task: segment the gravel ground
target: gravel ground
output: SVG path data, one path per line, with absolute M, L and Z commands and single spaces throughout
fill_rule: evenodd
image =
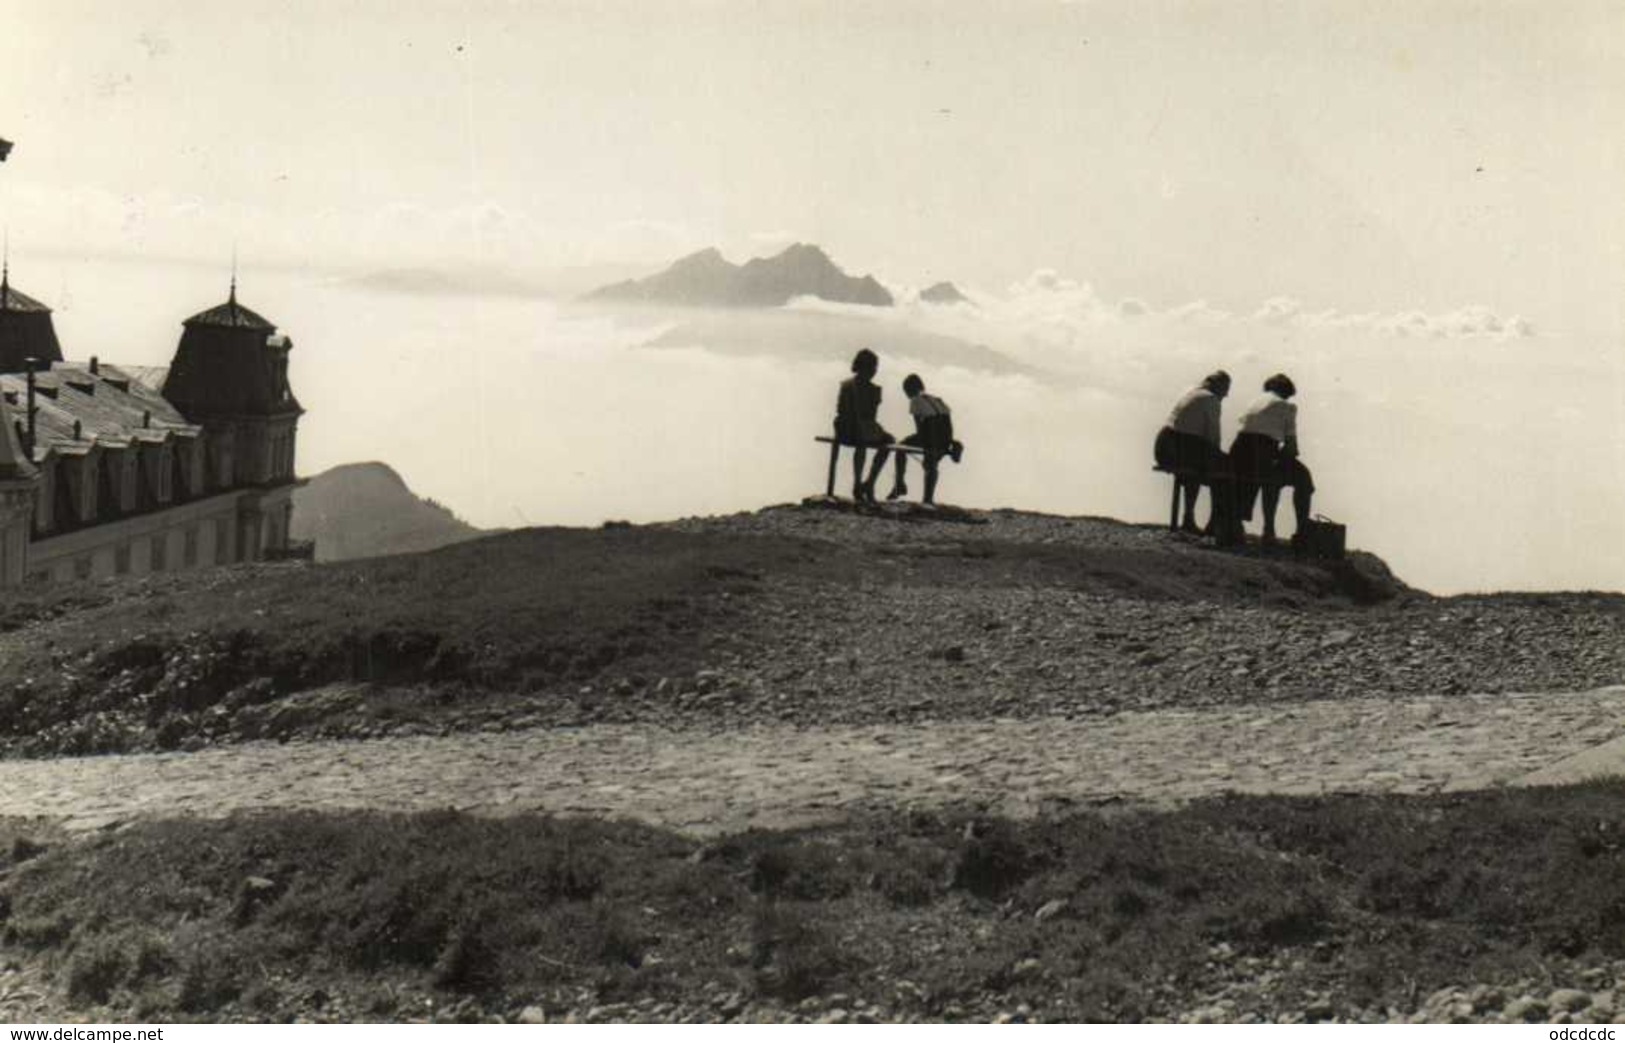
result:
M 525 697 L 461 696 L 452 707 L 427 692 L 372 693 L 373 704 L 395 700 L 405 708 L 386 717 L 352 712 L 357 696 L 314 693 L 221 716 L 216 739 L 369 737 L 493 728 L 628 723 L 733 728 L 764 722 L 814 726 L 1113 714 L 1124 711 L 1268 704 L 1367 697 L 1588 690 L 1625 681 L 1625 596 L 1583 593 L 1478 595 L 1443 598 L 1406 588 L 1374 555 L 1356 553 L 1339 569 L 1255 547 L 1229 553 L 1157 526 L 999 511 L 940 516 L 781 506 L 749 514 L 670 522 L 676 531 L 800 537 L 820 541 L 862 567 L 828 578 L 805 574 L 732 577 L 708 596 L 727 606 L 728 626 L 707 633 L 696 671 L 668 677 L 610 672 L 590 683 Z M 427 702 L 441 703 L 427 714 L 409 708 Z
M 1229 553 L 1155 527 L 998 511 L 930 516 L 915 512 L 859 512 L 806 505 L 668 524 L 676 531 L 787 535 L 825 541 L 832 555 L 855 555 L 864 567 L 840 580 L 804 575 L 750 576 L 708 596 L 743 603 L 730 628 L 708 634 L 699 670 L 679 676 L 606 676 L 571 691 L 483 703 L 420 720 L 352 718 L 344 708 L 292 700 L 222 725 L 218 738 L 363 736 L 509 725 L 531 727 L 608 722 L 825 725 L 1117 714 L 1122 711 L 1289 703 L 1323 699 L 1591 689 L 1625 681 L 1625 596 L 1607 594 L 1485 595 L 1440 598 L 1406 588 L 1368 555 L 1341 571 L 1252 548 Z M 1181 999 L 1171 1020 L 1239 1022 L 1367 1021 L 1484 1022 L 1606 1021 L 1625 1013 L 1625 963 L 1556 964 L 1527 979 L 1462 984 L 1368 1010 L 1341 1003 L 1330 966 L 1325 994 L 1305 996 L 1300 986 L 1317 953 L 1289 949 L 1262 960 L 1215 949 L 1212 961 L 1228 984 L 1206 995 Z M 391 1011 L 363 1008 L 336 994 L 310 1003 L 310 1020 L 500 1020 L 529 1022 L 906 1021 L 1044 1021 L 1045 1011 L 988 1001 L 976 1007 L 941 1006 L 911 993 L 908 982 L 877 977 L 870 995 L 819 996 L 800 1004 L 763 1004 L 719 985 L 676 1003 L 603 1004 L 590 994 L 559 993 L 504 1011 L 431 1004 L 432 997 L 406 997 Z M 42 1021 L 54 1013 L 33 971 L 14 963 L 0 967 L 0 1017 Z M 1012 968 L 1012 974 L 1044 974 L 1042 966 Z
M 1326 571 L 1284 555 L 1228 554 L 1157 527 L 1007 512 L 980 513 L 959 521 L 901 521 L 843 511 L 778 508 L 746 515 L 674 523 L 683 530 L 784 534 L 822 539 L 873 554 L 875 564 L 856 585 L 766 581 L 752 594 L 749 620 L 710 651 L 710 666 L 694 678 L 665 680 L 683 691 L 675 705 L 744 721 L 768 719 L 808 724 L 1113 713 L 1124 710 L 1287 702 L 1361 695 L 1581 690 L 1625 680 L 1625 596 L 1583 594 L 1434 597 L 1394 582 L 1380 562 L 1363 555 L 1362 565 L 1395 595 L 1365 607 L 1336 595 Z M 1115 555 L 1064 573 L 1064 556 L 1035 562 L 982 556 L 998 545 Z M 1183 570 L 1193 577 L 1187 587 L 1162 592 L 1154 581 Z M 1203 579 L 1219 579 L 1210 598 L 1200 597 Z

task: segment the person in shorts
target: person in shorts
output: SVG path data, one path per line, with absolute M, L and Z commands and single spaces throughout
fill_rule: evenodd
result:
M 922 504 L 934 506 L 934 498 L 939 476 L 939 462 L 945 455 L 958 464 L 962 456 L 964 446 L 954 438 L 951 410 L 941 398 L 926 393 L 923 380 L 917 374 L 910 374 L 904 379 L 903 390 L 909 400 L 910 412 L 915 424 L 916 431 L 902 440 L 901 444 L 922 448 L 925 479 Z M 906 495 L 908 491 L 905 481 L 908 453 L 896 453 L 895 484 L 887 498 L 892 501 Z

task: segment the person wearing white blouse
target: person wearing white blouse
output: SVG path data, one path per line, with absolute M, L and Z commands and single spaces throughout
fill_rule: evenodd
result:
M 1157 467 L 1175 473 L 1184 501 L 1184 518 L 1180 528 L 1189 533 L 1200 533 L 1195 520 L 1195 502 L 1203 484 L 1211 485 L 1212 499 L 1208 531 L 1223 546 L 1239 541 L 1240 529 L 1235 517 L 1234 498 L 1234 477 L 1230 462 L 1221 446 L 1221 405 L 1231 386 L 1230 374 L 1220 370 L 1212 373 L 1178 400 L 1155 439 L 1153 453 Z
M 1297 527 L 1294 540 L 1299 540 L 1307 528 L 1314 489 L 1312 476 L 1300 458 L 1297 433 L 1297 405 L 1289 400 L 1296 394 L 1295 386 L 1288 375 L 1277 373 L 1264 382 L 1262 395 L 1249 404 L 1241 415 L 1239 432 L 1231 445 L 1230 456 L 1238 477 L 1238 509 L 1243 522 L 1252 520 L 1253 504 L 1261 490 L 1263 495 L 1263 539 L 1266 544 L 1277 542 L 1275 516 L 1282 487 L 1292 486 Z

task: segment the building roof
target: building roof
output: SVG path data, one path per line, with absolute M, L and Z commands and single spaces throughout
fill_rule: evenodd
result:
M 0 266 L 0 372 L 19 372 L 26 369 L 29 357 L 39 359 L 42 363 L 62 359 L 62 353 L 54 329 L 50 308 L 39 301 L 10 287 L 8 267 Z
M 51 309 L 39 301 L 11 287 L 9 283 L 9 277 L 0 277 L 0 311 L 8 311 L 26 313 L 50 313 Z
M 252 310 L 238 303 L 235 296 L 234 286 L 228 301 L 194 315 L 184 321 L 183 325 L 190 326 L 194 325 L 262 330 L 269 332 L 276 330 L 274 324 Z
M 49 454 L 80 455 L 94 446 L 121 448 L 142 444 L 161 444 L 170 440 L 196 438 L 203 428 L 189 422 L 150 385 L 125 368 L 101 363 L 94 374 L 84 363 L 55 363 L 50 370 L 36 374 L 34 462 L 43 461 Z M 27 379 L 24 374 L 0 374 L 0 386 L 15 418 L 25 419 Z
M 234 294 L 229 302 L 187 321 L 162 388 L 162 395 L 184 414 L 197 419 L 245 415 L 265 416 L 297 414 L 303 411 L 287 383 L 287 358 L 293 344 L 260 316 L 236 303 Z

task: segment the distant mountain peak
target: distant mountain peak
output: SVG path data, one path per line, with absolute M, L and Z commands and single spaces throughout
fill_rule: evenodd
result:
M 317 561 L 329 561 L 426 550 L 485 534 L 434 501 L 418 497 L 391 466 L 378 460 L 336 466 L 313 477 L 294 492 L 293 538 L 314 540 Z
M 820 246 L 798 242 L 769 258 L 754 258 L 739 266 L 733 265 L 714 247 L 685 256 L 661 272 L 644 279 L 625 281 L 594 290 L 587 299 L 725 307 L 780 307 L 796 297 L 814 297 L 835 302 L 890 307 L 894 302 L 890 293 L 872 276 L 851 277 L 838 267 Z
M 951 281 L 940 281 L 920 292 L 919 299 L 927 303 L 946 304 L 962 303 L 970 301 Z
M 818 245 L 796 242 L 785 248 L 778 256 L 780 258 L 801 257 L 818 258 L 828 261 L 829 257 Z
M 732 267 L 716 247 L 708 247 L 678 259 L 672 264 L 671 268 L 690 266 L 714 266 L 719 264 Z

